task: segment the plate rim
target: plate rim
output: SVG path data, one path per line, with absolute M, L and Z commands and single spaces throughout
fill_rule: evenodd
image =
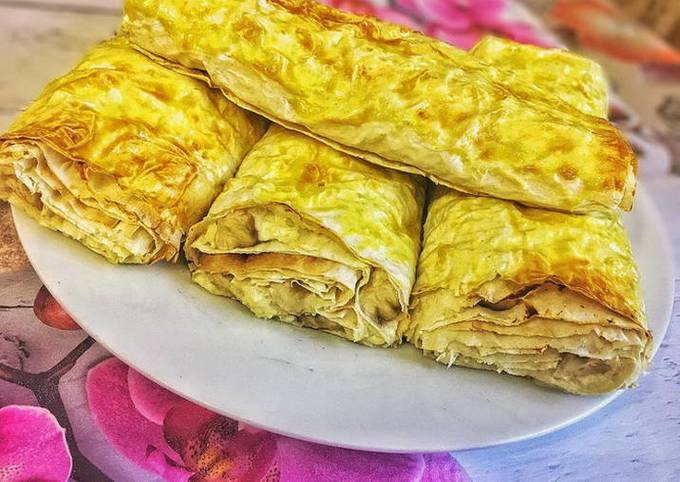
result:
M 34 255 L 24 239 L 27 235 L 25 222 L 38 224 L 17 207 L 11 205 L 13 218 L 17 233 L 32 267 L 41 281 L 69 315 L 74 319 L 87 335 L 92 337 L 111 354 L 138 372 L 171 392 L 217 413 L 270 432 L 304 441 L 354 450 L 401 454 L 415 453 L 458 452 L 518 443 L 541 437 L 581 422 L 611 403 L 629 389 L 621 389 L 609 394 L 604 395 L 600 403 L 548 427 L 521 435 L 499 438 L 493 442 L 463 445 L 449 445 L 445 447 L 440 444 L 421 449 L 410 447 L 406 448 L 386 447 L 372 447 L 361 443 L 357 444 L 339 442 L 291 432 L 266 425 L 239 415 L 235 415 L 191 395 L 175 389 L 130 361 L 128 357 L 115 350 L 97 334 L 85 329 L 88 322 L 82 323 L 61 300 L 58 294 L 59 290 L 34 262 Z M 642 183 L 638 181 L 638 191 L 634 202 L 646 205 L 643 209 L 656 229 L 660 242 L 659 257 L 672 259 L 673 251 L 667 229 L 657 206 Z M 667 333 L 672 316 L 675 274 L 673 264 L 666 264 L 669 283 L 662 283 L 665 287 L 662 326 L 662 333 L 654 332 L 654 340 L 650 360 L 650 367 Z

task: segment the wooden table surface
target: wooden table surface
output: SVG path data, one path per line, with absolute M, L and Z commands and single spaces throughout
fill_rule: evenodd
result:
M 583 421 L 561 431 L 530 441 L 492 448 L 454 453 L 475 481 L 542 480 L 642 480 L 665 481 L 680 480 L 680 326 L 680 280 L 676 277 L 675 303 L 671 327 L 648 373 L 641 380 L 638 389 L 628 391 L 606 408 Z M 2 50 L 0 65 L 0 130 L 4 130 L 19 111 L 31 101 L 46 83 L 70 68 L 88 47 L 114 33 L 120 19 L 120 2 L 116 0 L 0 0 L 0 46 Z M 674 263 L 676 273 L 680 273 L 680 176 L 658 175 L 642 180 L 655 199 L 669 230 L 676 255 Z M 35 290 L 39 283 L 29 269 L 11 291 L 0 289 L 0 325 L 18 317 L 32 299 L 17 292 Z M 8 262 L 21 262 L 22 255 L 0 245 L 0 255 Z M 133 480 L 134 467 L 127 467 L 124 473 Z

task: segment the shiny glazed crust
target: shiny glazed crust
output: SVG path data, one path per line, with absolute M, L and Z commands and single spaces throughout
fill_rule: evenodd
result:
M 381 165 L 426 176 L 434 181 L 466 192 L 516 200 L 530 205 L 582 212 L 631 207 L 635 184 L 636 160 L 630 144 L 607 120 L 585 114 L 505 70 L 495 68 L 465 52 L 403 28 L 370 18 L 344 13 L 309 0 L 229 0 L 194 2 L 179 0 L 127 0 L 121 32 L 140 48 L 188 68 L 204 70 L 233 102 L 351 154 Z
M 205 218 L 191 229 L 185 249 L 195 280 L 212 292 L 239 299 L 258 315 L 320 328 L 356 341 L 373 345 L 390 345 L 399 341 L 396 332 L 397 318 L 407 311 L 420 244 L 421 217 L 424 200 L 423 180 L 407 174 L 382 169 L 340 152 L 300 134 L 274 125 L 246 157 L 236 176 L 228 182 Z
M 504 71 L 504 75 L 514 76 L 514 82 L 537 86 L 548 89 L 561 99 L 584 113 L 599 117 L 606 118 L 608 111 L 608 86 L 602 67 L 593 61 L 564 49 L 554 48 L 548 49 L 491 36 L 486 36 L 474 46 L 470 53 L 474 56 Z
M 424 230 L 424 246 L 419 260 L 417 281 L 413 291 L 411 318 L 401 326 L 409 340 L 444 363 L 480 367 L 526 376 L 571 392 L 584 394 L 601 393 L 630 385 L 647 365 L 652 334 L 647 332 L 637 270 L 626 234 L 618 215 L 599 213 L 576 215 L 524 207 L 507 201 L 474 197 L 438 187 L 429 208 Z
M 226 179 L 233 174 L 245 154 L 264 132 L 265 120 L 239 108 L 203 83 L 173 72 L 153 62 L 133 49 L 122 39 L 113 39 L 97 46 L 68 74 L 52 82 L 0 138 L 0 197 L 20 207 L 42 224 L 74 238 L 115 263 L 147 263 L 159 260 L 176 260 L 180 242 L 189 227 L 204 215 Z

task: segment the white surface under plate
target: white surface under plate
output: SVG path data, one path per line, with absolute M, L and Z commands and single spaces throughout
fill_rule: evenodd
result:
M 554 431 L 588 416 L 614 399 L 619 393 L 601 397 L 578 397 L 539 387 L 527 380 L 478 370 L 440 366 L 408 345 L 397 349 L 369 349 L 329 335 L 276 322 L 257 319 L 236 302 L 209 294 L 191 282 L 185 265 L 113 266 L 77 243 L 42 227 L 15 209 L 15 220 L 23 245 L 40 278 L 78 323 L 116 356 L 160 384 L 211 409 L 263 428 L 303 439 L 352 448 L 399 452 L 442 451 L 480 447 L 525 439 Z M 649 326 L 655 334 L 655 351 L 667 330 L 672 300 L 671 253 L 657 212 L 643 189 L 637 197 L 635 210 L 624 218 L 642 274 Z

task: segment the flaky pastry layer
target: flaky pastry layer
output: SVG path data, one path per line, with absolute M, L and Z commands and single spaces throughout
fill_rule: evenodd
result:
M 577 394 L 598 394 L 631 385 L 648 364 L 652 337 L 646 326 L 637 270 L 624 229 L 616 213 L 577 215 L 524 207 L 507 201 L 474 197 L 438 187 L 429 207 L 416 284 L 413 291 L 410 319 L 403 322 L 401 328 L 409 340 L 442 363 L 469 366 L 531 377 L 540 382 Z
M 471 49 L 470 54 L 503 71 L 504 76 L 511 75 L 515 82 L 538 86 L 549 90 L 562 100 L 586 114 L 606 118 L 608 111 L 608 86 L 602 67 L 593 61 L 564 49 L 556 48 L 549 49 L 515 42 L 510 40 L 492 36 L 485 36 Z
M 213 0 L 198 2 L 183 0 L 127 0 L 121 32 L 141 49 L 187 68 L 205 71 L 230 100 L 291 129 L 297 130 L 353 155 L 376 164 L 429 177 L 432 181 L 466 192 L 519 201 L 530 205 L 581 212 L 631 207 L 635 187 L 636 161 L 632 148 L 618 130 L 606 120 L 582 112 L 546 89 L 512 73 L 516 64 L 521 64 L 522 55 L 511 55 L 512 62 L 500 69 L 466 52 L 401 27 L 370 18 L 345 13 L 310 0 Z
M 204 215 L 226 179 L 233 174 L 246 152 L 264 132 L 266 121 L 237 107 L 205 84 L 162 67 L 128 46 L 123 39 L 114 39 L 102 43 L 89 52 L 73 70 L 51 83 L 0 138 L 0 197 L 23 209 L 43 225 L 74 238 L 114 263 L 143 263 L 177 259 L 181 240 L 190 226 Z
M 300 134 L 274 125 L 246 157 L 236 176 L 228 182 L 205 219 L 191 229 L 186 248 L 193 279 L 211 292 L 238 299 L 257 315 L 321 329 L 364 344 L 386 346 L 398 343 L 397 322 L 407 311 L 420 244 L 421 217 L 424 200 L 423 180 L 410 175 L 384 169 L 366 163 Z

